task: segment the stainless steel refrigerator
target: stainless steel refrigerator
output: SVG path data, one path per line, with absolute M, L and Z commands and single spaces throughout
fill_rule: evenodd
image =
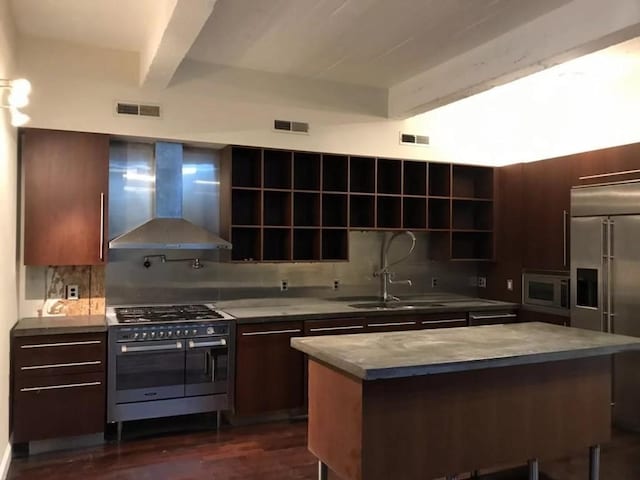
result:
M 626 182 L 599 186 L 574 187 L 571 192 L 571 324 L 575 327 L 640 337 L 640 182 Z M 640 353 L 627 353 L 614 356 L 612 395 L 614 425 L 640 431 Z

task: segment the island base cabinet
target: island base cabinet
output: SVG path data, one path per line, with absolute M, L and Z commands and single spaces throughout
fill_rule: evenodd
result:
M 275 322 L 237 326 L 235 409 L 235 415 L 258 415 L 280 411 L 304 408 L 304 355 L 290 347 L 290 338 L 303 336 L 303 322 Z
M 600 357 L 384 380 L 362 381 L 314 361 L 309 360 L 309 422 L 308 443 L 310 451 L 332 471 L 330 478 L 345 480 L 386 480 L 390 478 L 413 480 L 442 477 L 508 464 L 522 464 L 533 458 L 558 458 L 609 441 L 611 424 L 610 396 L 611 388 L 610 357 Z

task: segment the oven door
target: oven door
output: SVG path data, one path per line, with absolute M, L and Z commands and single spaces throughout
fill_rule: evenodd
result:
M 185 363 L 184 341 L 150 341 L 142 342 L 118 343 L 116 355 L 116 403 L 124 403 L 184 397 Z
M 187 341 L 185 395 L 192 396 L 223 394 L 228 392 L 228 360 L 229 351 L 227 338 L 221 337 L 215 338 L 193 339 Z

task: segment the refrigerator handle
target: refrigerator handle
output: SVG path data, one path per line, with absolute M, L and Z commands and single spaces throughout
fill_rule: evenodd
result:
M 614 228 L 614 220 L 608 220 L 608 231 L 607 254 L 608 258 L 607 279 L 607 307 L 608 311 L 607 326 L 607 330 L 609 333 L 613 333 L 613 319 L 614 313 L 612 292 L 614 287 L 613 282 L 614 254 L 613 250 Z
M 567 256 L 568 249 L 567 240 L 568 225 L 567 227 L 568 216 L 568 212 L 567 210 L 563 210 L 563 266 L 567 266 Z
M 602 289 L 599 293 L 602 305 L 602 309 L 601 330 L 605 332 L 609 332 L 609 294 L 608 296 L 609 286 L 608 282 L 609 278 L 609 219 L 603 219 L 602 222 L 601 234 L 602 238 L 602 256 L 601 261 Z

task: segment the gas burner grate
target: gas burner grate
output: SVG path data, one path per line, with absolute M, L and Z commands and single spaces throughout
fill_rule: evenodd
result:
M 191 305 L 148 306 L 123 307 L 115 308 L 116 316 L 119 323 L 126 323 L 161 322 L 190 321 L 217 319 L 224 318 L 221 314 L 207 306 L 202 304 L 195 304 Z

